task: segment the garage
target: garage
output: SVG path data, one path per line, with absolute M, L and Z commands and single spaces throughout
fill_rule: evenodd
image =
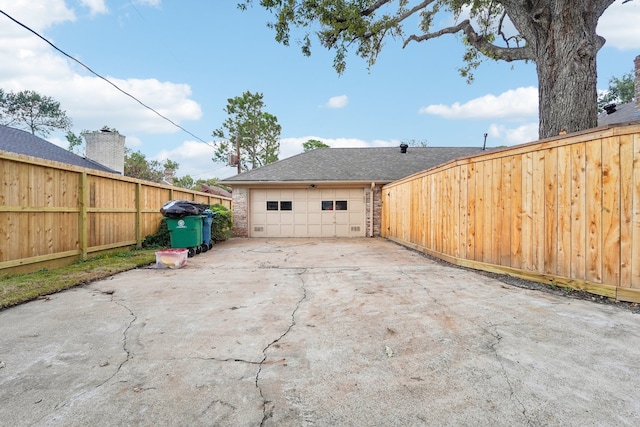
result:
M 249 237 L 365 237 L 365 195 L 364 188 L 311 188 L 251 189 L 249 198 L 250 202 L 249 210 L 250 214 Z
M 333 148 L 315 149 L 247 171 L 219 182 L 232 188 L 233 232 L 235 237 L 370 237 L 380 236 L 383 225 L 382 216 L 382 187 L 391 182 L 443 164 L 454 159 L 481 153 L 483 148 L 465 147 L 409 147 L 405 143 L 400 147 Z

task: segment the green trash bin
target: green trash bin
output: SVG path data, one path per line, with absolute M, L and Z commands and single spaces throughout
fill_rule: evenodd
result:
M 201 252 L 201 247 L 203 240 L 202 233 L 203 219 L 202 215 L 193 215 L 180 218 L 166 218 L 167 224 L 170 234 L 171 248 L 188 248 L 188 256 L 191 257 Z

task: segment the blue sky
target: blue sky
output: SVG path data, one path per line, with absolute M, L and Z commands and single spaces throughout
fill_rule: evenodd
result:
M 430 146 L 481 146 L 486 132 L 488 146 L 513 145 L 537 139 L 537 80 L 534 63 L 485 62 L 475 73 L 475 82 L 470 85 L 456 73 L 462 62 L 463 47 L 457 36 L 447 36 L 427 42 L 413 43 L 402 50 L 402 40 L 389 40 L 377 62 L 369 71 L 364 60 L 351 56 L 345 73 L 339 77 L 332 67 L 333 55 L 315 44 L 311 57 L 304 57 L 294 41 L 289 47 L 278 44 L 266 24 L 272 17 L 257 5 L 244 12 L 237 9 L 235 0 L 194 1 L 140 0 L 0 0 L 0 9 L 32 29 L 121 88 L 206 142 L 213 141 L 212 131 L 224 123 L 226 100 L 247 91 L 264 93 L 265 111 L 275 115 L 282 127 L 280 159 L 300 153 L 306 140 L 319 139 L 333 147 L 394 146 L 405 140 L 427 141 Z M 213 148 L 179 129 L 59 53 L 20 26 L 0 14 L 0 88 L 9 91 L 33 90 L 56 99 L 74 122 L 74 132 L 97 130 L 106 125 L 126 136 L 127 147 L 143 152 L 149 159 L 171 159 L 179 163 L 178 176 L 189 174 L 195 178 L 227 177 L 235 174 L 235 168 L 212 162 Z M 611 76 L 620 77 L 633 69 L 633 60 L 640 52 L 640 1 L 625 3 L 619 0 L 600 18 L 598 32 L 608 39 L 598 58 L 598 89 L 606 89 Z M 62 133 L 50 137 L 51 142 L 67 147 Z

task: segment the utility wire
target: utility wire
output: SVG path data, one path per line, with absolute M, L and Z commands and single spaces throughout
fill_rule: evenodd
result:
M 178 128 L 202 142 L 214 148 L 218 148 L 194 134 L 144 103 L 132 95 L 125 91 L 109 80 L 96 72 L 79 60 L 73 57 L 62 50 L 46 39 L 34 30 L 15 19 L 2 10 L 0 10 L 0 13 L 8 18 L 20 26 L 32 33 L 39 38 L 44 41 L 56 50 L 65 56 L 79 64 L 93 74 L 108 83 L 122 93 L 136 101 L 141 105 Z

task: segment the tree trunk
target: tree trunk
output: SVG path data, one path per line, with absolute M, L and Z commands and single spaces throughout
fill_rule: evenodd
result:
M 564 132 L 572 132 L 597 127 L 597 81 L 596 54 L 605 41 L 596 34 L 597 21 L 599 16 L 598 12 L 589 8 L 589 2 L 577 2 L 573 0 L 545 1 L 547 6 L 534 14 L 534 22 L 535 33 L 533 45 L 538 77 L 539 99 L 539 139 L 548 138 Z

